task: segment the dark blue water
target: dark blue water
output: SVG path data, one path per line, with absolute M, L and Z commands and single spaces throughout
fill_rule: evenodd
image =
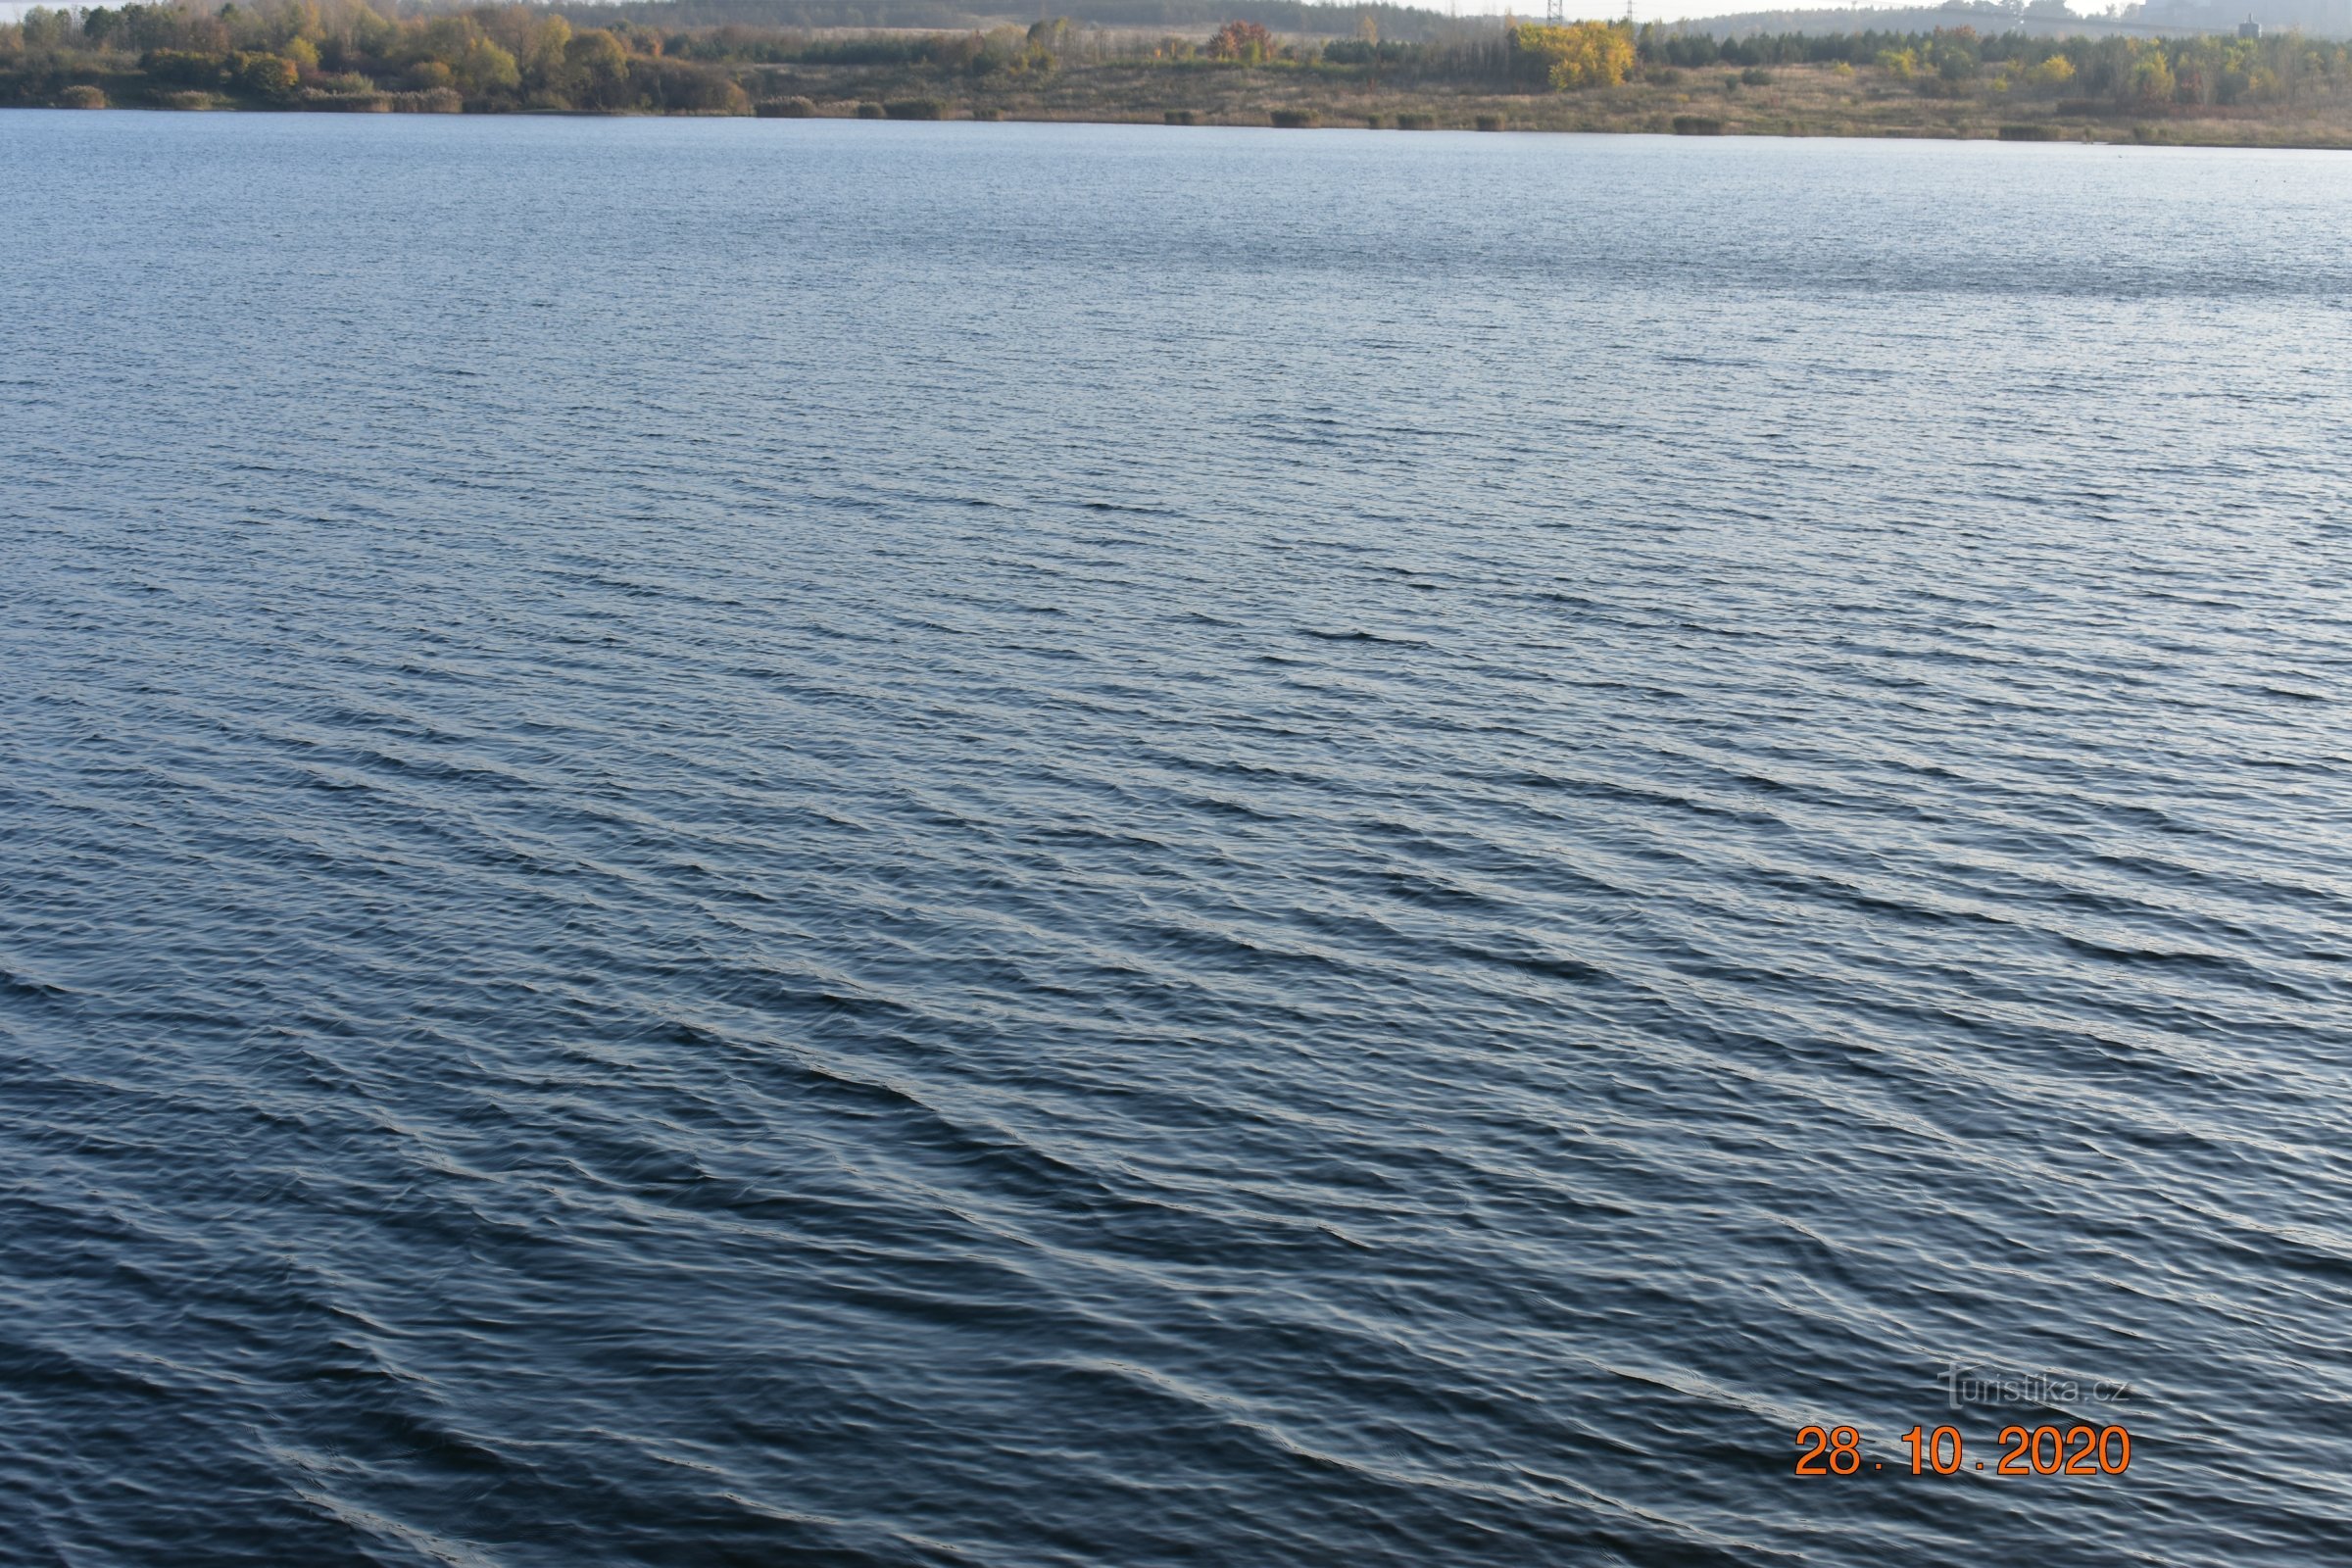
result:
M 2334 1563 L 2352 1554 L 2352 159 L 2281 152 L 817 123 L 7 114 L 0 146 L 0 1559 L 76 1564 L 1442 1564 Z M 1998 1477 L 2001 1425 L 2126 1426 L 2124 1475 Z M 1861 1429 L 1860 1475 L 1797 1480 L 1795 1432 L 1812 1421 Z M 1910 1477 L 1901 1432 L 1956 1426 L 1962 1473 Z

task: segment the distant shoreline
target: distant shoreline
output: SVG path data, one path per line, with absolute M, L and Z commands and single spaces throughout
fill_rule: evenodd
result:
M 873 33 L 833 37 L 741 28 L 668 30 L 626 24 L 575 32 L 562 15 L 516 9 L 333 25 L 288 37 L 233 6 L 212 16 L 130 7 L 0 27 L 0 106 L 366 113 L 588 113 L 1803 137 L 2045 141 L 2352 150 L 2352 47 L 2295 35 L 2217 34 L 2165 40 L 1978 34 L 1966 26 L 1925 33 L 1788 34 L 1722 40 L 1620 24 L 1525 24 L 1427 43 L 1342 39 L 1282 38 L 1253 24 L 1230 22 L 1208 39 L 1105 34 L 1059 21 L 968 33 Z

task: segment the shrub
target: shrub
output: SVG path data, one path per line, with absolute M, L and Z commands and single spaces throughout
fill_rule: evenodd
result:
M 1435 115 L 1424 113 L 1399 113 L 1396 119 L 1396 129 L 1405 130 L 1426 130 L 1436 128 L 1436 119 Z
M 105 93 L 95 85 L 82 83 L 69 86 L 60 93 L 57 102 L 59 108 L 92 110 L 105 109 L 108 105 Z
M 809 118 L 815 115 L 815 104 L 805 96 L 790 96 L 782 98 L 762 100 L 756 107 L 756 114 L 760 118 Z
M 1724 121 L 1715 118 L 1698 116 L 1675 116 L 1672 122 L 1673 132 L 1678 135 L 1721 135 L 1724 129 Z
M 1998 139 L 2005 141 L 2058 141 L 2061 133 L 2057 127 L 2045 124 L 2016 123 L 2005 123 L 1998 127 Z
M 1002 120 L 1002 109 L 995 107 L 974 108 L 971 113 L 971 118 L 978 122 L 997 122 Z
M 628 62 L 626 87 L 629 102 L 663 112 L 705 114 L 746 114 L 753 109 L 748 97 L 732 79 L 715 71 L 678 59 L 635 57 Z
M 1375 129 L 1383 128 L 1387 122 L 1384 117 L 1378 114 L 1371 114 L 1364 117 L 1366 128 Z
M 1320 116 L 1316 111 L 1301 109 L 1277 109 L 1270 112 L 1270 119 L 1273 125 L 1288 128 L 1311 128 L 1320 124 Z
M 885 117 L 884 105 L 876 102 L 867 101 L 858 103 L 856 110 L 857 119 L 880 119 Z
M 1475 124 L 1478 131 L 1499 132 L 1505 128 L 1505 122 L 1503 116 L 1496 114 L 1478 114 L 1475 119 Z
M 159 82 L 191 87 L 216 85 L 221 80 L 226 65 L 225 56 L 172 49 L 157 49 L 146 53 L 141 65 L 148 75 Z
M 1169 109 L 1164 112 L 1163 119 L 1165 123 L 1171 125 L 1194 125 L 1197 122 L 1196 112 L 1189 109 Z
M 1771 73 L 1759 67 L 1750 67 L 1740 72 L 1740 80 L 1744 86 L 1767 86 L 1773 84 L 1774 78 Z
M 327 92 L 306 87 L 296 95 L 295 101 L 306 109 L 332 112 L 387 113 L 392 107 L 389 95 L 376 92 Z
M 886 117 L 896 120 L 939 121 L 945 119 L 947 107 L 942 100 L 927 98 L 889 100 L 884 106 Z
M 163 94 L 159 101 L 167 109 L 186 112 L 207 111 L 216 108 L 219 101 L 213 93 L 199 90 L 181 90 Z
M 266 97 L 282 97 L 291 93 L 298 81 L 298 73 L 293 61 L 271 54 L 239 54 L 231 58 L 235 80 L 245 90 Z

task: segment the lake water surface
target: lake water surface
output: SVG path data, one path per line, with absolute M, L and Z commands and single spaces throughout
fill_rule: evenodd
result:
M 20 1563 L 1156 1565 L 2339 1563 L 2352 1536 L 2352 159 L 2328 154 L 1008 125 L 4 113 L 0 115 L 0 1554 Z M 2004 1424 L 2127 1427 L 2124 1476 L 1996 1478 Z M 1797 1480 L 1795 1432 L 1814 1421 L 1862 1430 L 1861 1475 Z M 1903 1431 L 1959 1430 L 1962 1473 L 1910 1477 Z

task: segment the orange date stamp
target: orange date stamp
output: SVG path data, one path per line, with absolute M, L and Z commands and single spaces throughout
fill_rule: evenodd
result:
M 2132 1458 L 2132 1437 L 2125 1427 L 2082 1424 L 2069 1427 L 2009 1425 L 2000 1429 L 1996 1438 L 1997 1459 L 1989 1465 L 1982 1458 L 1969 1461 L 1961 1433 L 1954 1426 L 1914 1427 L 1897 1440 L 1909 1446 L 1909 1474 L 1955 1475 L 1967 1470 L 1997 1476 L 2111 1476 L 2126 1473 Z M 1808 1425 L 1796 1433 L 1795 1476 L 1814 1478 L 1886 1472 L 1886 1463 L 1864 1458 L 1861 1435 L 1855 1427 Z

